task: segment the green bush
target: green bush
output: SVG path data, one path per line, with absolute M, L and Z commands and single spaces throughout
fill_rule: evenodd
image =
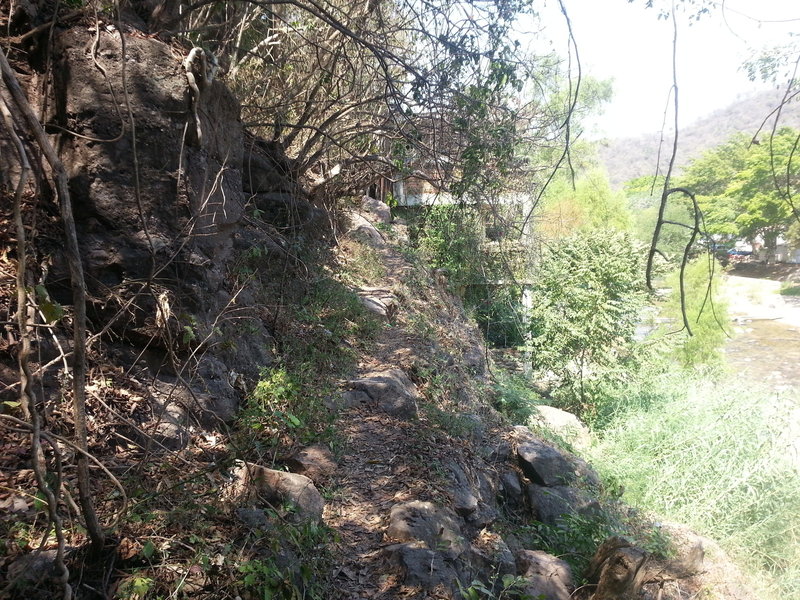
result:
M 612 389 L 619 386 L 635 371 L 639 356 L 635 339 L 635 331 L 646 297 L 643 276 L 643 250 L 627 233 L 597 230 L 587 233 L 580 233 L 561 240 L 547 249 L 534 275 L 530 316 L 529 345 L 535 377 L 554 380 L 553 398 L 561 406 L 586 418 L 595 414 Z

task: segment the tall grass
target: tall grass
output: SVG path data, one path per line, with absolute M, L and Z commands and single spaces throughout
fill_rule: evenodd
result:
M 735 380 L 717 384 L 692 380 L 688 375 L 676 375 L 671 384 L 678 393 L 663 394 L 663 402 L 644 407 L 633 404 L 626 411 L 620 411 L 600 434 L 600 440 L 593 452 L 592 461 L 603 474 L 625 485 L 624 500 L 630 504 L 653 512 L 667 519 L 688 524 L 699 532 L 715 539 L 767 589 L 762 594 L 780 598 L 800 598 L 800 397 L 795 392 L 778 394 Z

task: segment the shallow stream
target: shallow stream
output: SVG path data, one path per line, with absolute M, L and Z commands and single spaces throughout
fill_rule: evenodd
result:
M 800 298 L 779 295 L 781 282 L 773 280 L 728 276 L 726 280 L 725 291 L 729 306 L 730 317 L 734 320 L 731 324 L 729 333 L 734 337 L 726 343 L 725 352 L 732 371 L 748 380 L 760 381 L 775 389 L 784 389 L 790 386 L 800 387 Z

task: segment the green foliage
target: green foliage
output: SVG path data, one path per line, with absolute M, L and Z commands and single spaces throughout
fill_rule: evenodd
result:
M 538 378 L 556 378 L 553 396 L 561 406 L 589 417 L 596 412 L 606 393 L 607 388 L 628 375 L 627 371 L 635 364 L 634 341 L 635 328 L 646 298 L 643 277 L 643 252 L 626 233 L 599 230 L 588 234 L 577 234 L 561 240 L 546 251 L 535 274 L 532 290 L 533 301 L 530 317 L 530 349 L 534 373 Z
M 326 548 L 330 537 L 328 529 L 311 523 L 296 525 L 284 522 L 276 525 L 276 529 L 271 532 L 269 544 L 270 555 L 251 559 L 239 565 L 240 585 L 245 589 L 251 591 L 261 600 L 323 600 L 329 597 L 327 585 L 328 572 L 331 565 L 331 556 Z
M 429 206 L 417 225 L 419 232 L 419 246 L 434 268 L 441 268 L 447 270 L 451 285 L 459 287 L 486 281 L 482 270 L 482 247 L 485 237 L 480 216 L 477 210 L 471 207 L 461 205 Z
M 798 132 L 785 127 L 762 144 L 752 144 L 750 138 L 742 134 L 735 135 L 726 143 L 708 152 L 691 164 L 681 181 L 681 185 L 696 191 L 709 233 L 739 236 L 752 241 L 758 236 L 762 236 L 769 253 L 774 252 L 778 236 L 785 232 L 795 218 L 789 201 L 798 191 L 798 161 L 793 160 Z
M 537 522 L 521 528 L 517 532 L 525 547 L 541 549 L 551 554 L 562 557 L 569 565 L 576 576 L 584 573 L 592 557 L 600 544 L 609 537 L 626 533 L 621 524 L 611 514 L 604 511 L 598 511 L 591 515 L 564 515 L 553 525 Z
M 782 283 L 779 292 L 781 295 L 792 296 L 800 296 L 800 285 L 792 282 L 787 281 Z
M 587 172 L 574 181 L 565 176 L 554 180 L 548 187 L 543 197 L 539 217 L 539 230 L 542 235 L 551 240 L 568 236 L 576 230 L 610 229 L 624 231 L 631 227 L 631 219 L 624 194 L 612 190 L 606 173 L 596 168 Z
M 143 600 L 154 585 L 153 579 L 137 575 L 126 579 L 122 582 L 117 590 L 117 597 L 123 600 Z
M 796 475 L 796 419 L 800 406 L 796 393 L 777 396 L 756 385 L 750 385 L 738 379 L 715 383 L 695 380 L 688 374 L 673 374 L 668 378 L 662 378 L 663 400 L 645 407 L 632 406 L 618 414 L 602 433 L 602 440 L 593 450 L 591 458 L 603 477 L 619 481 L 625 488 L 623 499 L 631 505 L 657 513 L 666 519 L 687 524 L 697 531 L 718 541 L 741 562 L 754 569 L 754 579 L 773 588 L 769 597 L 782 598 L 796 597 L 800 591 L 800 531 L 796 523 L 800 508 L 800 482 Z
M 494 380 L 494 406 L 514 423 L 527 423 L 533 413 L 535 405 L 542 403 L 541 398 L 537 392 L 532 386 L 530 378 L 522 375 L 510 374 L 497 368 Z
M 521 287 L 509 283 L 518 273 L 524 260 L 524 249 L 512 243 L 493 242 L 487 239 L 487 230 L 493 232 L 489 217 L 476 207 L 461 205 L 428 207 L 414 225 L 420 249 L 434 268 L 444 269 L 448 274 L 448 280 L 454 292 L 462 296 L 467 309 L 472 311 L 488 342 L 501 347 L 517 346 L 522 343 Z M 499 219 L 495 228 L 502 230 L 505 220 Z M 495 218 L 497 211 L 488 211 Z M 502 233 L 496 236 L 502 238 Z
M 469 286 L 464 290 L 464 303 L 470 309 L 482 332 L 486 341 L 492 346 L 504 348 L 521 346 L 524 342 L 524 331 L 522 301 L 522 292 L 519 286 L 509 284 L 503 285 L 493 285 L 488 283 Z
M 686 313 L 691 330 L 691 337 L 683 328 L 679 282 L 679 272 L 675 270 L 666 282 L 671 291 L 662 308 L 662 315 L 672 320 L 660 333 L 667 336 L 675 358 L 683 367 L 701 367 L 720 368 L 724 362 L 722 348 L 727 337 L 723 324 L 727 322 L 727 307 L 719 293 L 719 275 L 722 270 L 712 257 L 704 256 L 690 262 L 686 267 L 684 277 Z
M 287 429 L 295 429 L 302 426 L 303 422 L 292 411 L 300 409 L 300 399 L 298 395 L 300 387 L 297 381 L 282 368 L 262 371 L 262 377 L 250 395 L 246 407 L 240 414 L 239 419 L 248 429 L 270 433 Z
M 464 600 L 500 600 L 517 598 L 523 600 L 531 597 L 525 593 L 526 579 L 521 576 L 508 575 L 496 576 L 493 583 L 486 583 L 477 579 L 471 582 L 470 587 L 464 588 L 458 581 L 459 590 Z

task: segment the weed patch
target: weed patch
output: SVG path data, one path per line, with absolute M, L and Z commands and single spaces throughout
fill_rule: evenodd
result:
M 725 383 L 696 382 L 688 386 L 685 379 L 673 383 L 684 391 L 672 394 L 670 399 L 645 410 L 635 408 L 619 413 L 602 433 L 602 441 L 593 453 L 592 460 L 604 476 L 610 476 L 625 487 L 624 499 L 629 503 L 688 526 L 719 541 L 732 556 L 755 573 L 755 579 L 766 583 L 776 598 L 797 597 L 800 592 L 800 529 L 796 523 L 800 508 L 800 484 L 796 451 L 797 425 L 800 403 L 796 394 L 777 395 L 736 381 Z

